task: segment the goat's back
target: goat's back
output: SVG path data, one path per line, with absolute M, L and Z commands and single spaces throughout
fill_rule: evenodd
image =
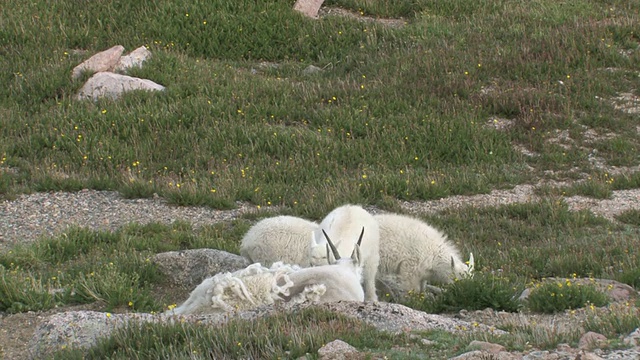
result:
M 319 230 L 316 231 L 316 243 L 321 244 L 325 241 L 324 236 L 320 229 L 325 230 L 342 256 L 350 256 L 363 228 L 364 228 L 364 236 L 360 247 L 363 259 L 368 258 L 370 254 L 377 254 L 378 250 L 379 228 L 378 223 L 369 212 L 357 205 L 345 205 L 335 209 L 326 216 L 319 225 Z
M 271 266 L 272 263 L 279 261 L 289 264 L 296 264 L 304 267 L 309 266 L 309 255 L 312 237 L 313 232 L 318 228 L 318 224 L 301 218 L 290 216 L 278 216 L 267 218 L 260 221 L 250 228 L 241 241 L 240 250 L 240 254 L 253 263 L 259 262 L 264 266 Z
M 449 264 L 452 256 L 460 260 L 460 254 L 454 244 L 447 240 L 446 235 L 437 229 L 422 221 L 413 217 L 395 214 L 379 214 L 374 216 L 379 225 L 380 233 L 380 263 L 379 272 L 387 274 L 397 274 L 400 267 L 417 269 L 422 263 L 435 261 L 440 257 Z

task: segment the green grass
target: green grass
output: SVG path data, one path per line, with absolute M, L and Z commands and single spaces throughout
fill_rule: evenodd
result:
M 621 4 L 617 7 L 574 1 L 560 7 L 551 2 L 496 1 L 479 3 L 460 1 L 445 5 L 425 0 L 403 5 L 384 2 L 335 2 L 340 5 L 376 16 L 405 16 L 409 23 L 400 29 L 333 16 L 313 22 L 289 10 L 289 2 L 275 1 L 249 5 L 223 1 L 184 4 L 167 1 L 123 5 L 115 1 L 79 7 L 64 0 L 45 8 L 36 2 L 13 12 L 10 2 L 2 11 L 4 51 L 21 55 L 2 57 L 6 87 L 0 92 L 2 138 L 9 139 L 0 146 L 4 164 L 17 168 L 19 175 L 3 182 L 3 193 L 54 190 L 74 191 L 81 188 L 115 189 L 130 197 L 150 197 L 154 192 L 181 206 L 189 204 L 228 208 L 237 200 L 297 207 L 296 213 L 317 216 L 338 203 L 337 198 L 355 202 L 385 204 L 388 198 L 415 200 L 487 192 L 494 188 L 530 181 L 533 174 L 525 165 L 532 165 L 538 170 L 564 170 L 577 165 L 589 172 L 588 152 L 577 147 L 572 151 L 546 144 L 554 129 L 569 129 L 577 141 L 584 140 L 578 124 L 617 131 L 617 138 L 598 141 L 596 148 L 610 165 L 638 165 L 634 118 L 615 111 L 606 101 L 594 101 L 637 87 L 636 62 L 620 53 L 634 45 L 634 4 Z M 135 74 L 169 86 L 165 94 L 132 94 L 117 102 L 77 103 L 71 97 L 80 84 L 69 80 L 69 70 L 85 57 L 75 49 L 100 50 L 119 43 L 130 49 L 143 44 L 150 47 L 155 57 Z M 514 126 L 504 133 L 484 126 L 491 115 L 512 118 Z M 543 155 L 529 160 L 512 148 L 515 142 Z M 311 63 L 327 69 L 314 78 L 303 75 L 301 70 Z M 58 28 L 65 36 L 57 36 L 46 29 Z M 124 25 L 118 20 L 126 16 L 134 20 Z M 276 66 L 260 66 L 261 61 L 273 62 Z M 616 123 L 608 120 L 613 111 Z
M 94 302 L 107 311 L 157 311 L 173 301 L 154 294 L 163 283 L 149 257 L 158 252 L 207 246 L 237 253 L 239 240 L 256 216 L 282 213 L 320 219 L 335 206 L 350 202 L 399 211 L 398 201 L 416 201 L 485 193 L 542 180 L 570 181 L 568 186 L 538 188 L 540 202 L 484 208 L 464 207 L 424 217 L 447 233 L 465 254 L 473 250 L 481 276 L 454 284 L 429 304 L 417 294 L 412 305 L 432 312 L 493 306 L 515 311 L 509 295 L 530 281 L 550 277 L 590 276 L 617 279 L 638 288 L 638 214 L 634 209 L 620 214 L 615 223 L 583 211 L 571 212 L 561 198 L 576 195 L 608 200 L 614 191 L 640 188 L 640 171 L 627 170 L 616 176 L 594 164 L 629 168 L 640 165 L 637 116 L 615 108 L 612 100 L 621 93 L 638 93 L 640 6 L 638 1 L 469 0 L 392 2 L 385 0 L 332 0 L 325 3 L 375 18 L 402 17 L 405 25 L 392 27 L 333 15 L 313 21 L 291 11 L 291 1 L 236 2 L 227 0 L 182 2 L 169 0 L 128 2 L 110 0 L 93 3 L 6 0 L 0 10 L 0 118 L 0 201 L 37 191 L 115 190 L 128 199 L 159 196 L 172 204 L 231 209 L 241 200 L 260 207 L 261 212 L 233 222 L 195 229 L 189 224 L 130 226 L 113 233 L 78 228 L 0 254 L 0 311 L 18 312 Z M 70 80 L 71 69 L 92 54 L 120 43 L 130 50 L 145 44 L 154 57 L 131 74 L 167 85 L 165 93 L 131 93 L 117 101 L 77 102 L 72 98 L 83 82 Z M 144 331 L 178 335 L 175 349 L 139 348 L 156 356 L 190 356 L 183 334 L 214 338 L 202 328 L 151 328 Z M 511 348 L 525 348 L 527 343 L 553 347 L 561 337 L 524 328 L 522 335 L 507 341 Z M 223 350 L 283 357 L 285 344 L 237 350 L 232 339 L 220 338 Z M 126 359 L 128 348 L 139 349 L 125 338 L 145 335 L 124 333 L 99 346 Z M 389 349 L 393 341 L 376 344 L 354 339 L 360 346 L 383 351 L 390 358 L 412 358 Z M 628 329 L 629 321 L 612 316 L 610 335 Z M 442 339 L 456 351 L 444 351 L 447 357 L 466 346 L 458 340 Z M 302 71 L 311 64 L 325 70 L 309 77 Z M 499 131 L 490 125 L 495 117 L 511 125 Z M 295 353 L 314 350 L 297 343 Z M 381 337 L 365 329 L 363 337 Z
M 476 273 L 473 279 L 462 279 L 444 287 L 442 292 L 432 295 L 412 292 L 401 298 L 400 302 L 409 307 L 431 313 L 454 313 L 463 309 L 468 310 L 482 310 L 489 308 L 499 311 L 516 312 L 522 307 L 517 298 L 524 289 L 522 282 L 517 282 L 483 273 Z
M 155 253 L 192 248 L 215 248 L 237 253 L 239 237 L 249 228 L 247 222 L 237 221 L 232 223 L 221 223 L 194 231 L 189 224 L 177 222 L 170 226 L 158 224 L 142 225 L 132 224 L 116 232 L 99 232 L 73 227 L 58 237 L 42 239 L 34 244 L 18 246 L 7 252 L 0 254 L 0 311 L 15 312 L 45 310 L 61 305 L 84 304 L 98 302 L 105 310 L 128 309 L 135 311 L 159 311 L 176 300 L 154 297 L 154 288 L 166 285 L 162 275 L 151 258 Z
M 213 327 L 202 324 L 183 323 L 171 324 L 143 324 L 139 326 L 133 325 L 100 342 L 87 353 L 76 351 L 59 352 L 54 358 L 64 359 L 85 358 L 100 358 L 105 354 L 110 354 L 110 358 L 118 359 L 141 358 L 194 358 L 199 359 L 222 358 L 297 358 L 308 353 L 316 353 L 318 348 L 335 339 L 340 338 L 365 352 L 370 351 L 391 353 L 393 346 L 403 345 L 416 342 L 405 335 L 395 335 L 378 331 L 370 325 L 329 312 L 315 309 L 309 309 L 294 313 L 282 313 L 253 321 L 233 320 L 223 326 Z M 397 359 L 401 357 L 391 356 Z
M 601 307 L 607 305 L 609 302 L 607 295 L 597 290 L 595 286 L 591 285 L 583 285 L 576 283 L 569 278 L 565 281 L 558 281 L 554 283 L 548 282 L 540 284 L 536 284 L 526 301 L 526 306 L 531 311 L 541 313 L 556 313 L 584 307 Z

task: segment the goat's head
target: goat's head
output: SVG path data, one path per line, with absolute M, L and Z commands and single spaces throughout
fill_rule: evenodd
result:
M 330 239 L 328 235 L 324 229 L 321 229 L 327 242 L 326 245 L 326 258 L 329 264 L 337 263 L 341 258 L 341 257 L 337 249 Z M 363 238 L 364 232 L 364 228 L 363 226 L 361 233 L 357 242 L 353 250 L 351 255 L 351 259 L 354 260 L 356 265 L 359 265 L 360 261 L 360 246 Z M 330 249 L 333 256 L 333 261 L 329 251 Z
M 475 265 L 473 253 L 470 253 L 469 261 L 465 263 L 460 261 L 456 261 L 453 256 L 451 259 L 451 266 L 452 272 L 455 278 L 472 278 L 474 274 Z
M 318 236 L 319 235 L 316 231 L 312 231 L 311 234 L 310 245 L 311 243 L 310 252 L 310 266 L 318 266 L 327 265 L 328 261 L 325 249 L 326 249 L 326 241 Z

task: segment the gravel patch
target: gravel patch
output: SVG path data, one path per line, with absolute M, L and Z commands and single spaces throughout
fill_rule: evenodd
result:
M 95 230 L 116 230 L 130 223 L 147 224 L 153 222 L 169 224 L 179 220 L 186 221 L 197 227 L 234 219 L 244 214 L 255 211 L 255 207 L 246 203 L 238 202 L 235 210 L 217 210 L 206 207 L 181 207 L 168 205 L 162 198 L 144 199 L 124 199 L 117 192 L 105 191 L 83 190 L 75 193 L 64 192 L 40 193 L 19 196 L 16 200 L 0 202 L 0 252 L 18 243 L 30 243 L 42 236 L 56 235 L 64 231 L 70 226 L 80 226 Z M 420 202 L 400 202 L 401 208 L 411 213 L 434 213 L 447 209 L 455 209 L 468 206 L 483 207 L 519 203 L 535 202 L 540 198 L 534 194 L 535 185 L 519 185 L 509 190 L 494 190 L 490 193 L 470 196 L 453 196 L 437 200 Z M 631 209 L 640 209 L 640 189 L 614 191 L 611 199 L 601 200 L 578 196 L 564 198 L 571 210 L 575 211 L 589 209 L 595 214 L 613 220 L 616 215 Z
M 496 206 L 518 203 L 536 202 L 541 199 L 534 192 L 536 185 L 519 185 L 509 190 L 494 190 L 489 193 L 470 196 L 453 196 L 437 200 L 421 202 L 411 202 L 405 201 L 401 202 L 401 208 L 411 213 L 436 213 L 448 209 L 456 209 L 469 206 L 479 207 Z M 614 191 L 611 199 L 602 200 L 579 196 L 565 197 L 563 198 L 571 211 L 589 210 L 596 215 L 615 221 L 615 216 L 627 210 L 640 209 L 640 189 Z
M 147 224 L 153 222 L 169 224 L 179 220 L 188 221 L 196 227 L 227 221 L 254 210 L 256 208 L 244 203 L 237 203 L 238 208 L 231 210 L 217 210 L 205 207 L 181 207 L 169 205 L 161 198 L 145 199 L 124 199 L 116 192 L 106 191 L 83 190 L 75 193 L 66 192 L 38 193 L 19 196 L 17 199 L 0 203 L 0 251 L 16 243 L 30 243 L 45 235 L 49 236 L 61 233 L 70 226 L 80 226 L 95 230 L 116 230 L 130 223 Z

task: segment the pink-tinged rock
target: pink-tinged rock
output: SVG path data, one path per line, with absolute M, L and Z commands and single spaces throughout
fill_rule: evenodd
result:
M 593 353 L 589 352 L 582 351 L 576 355 L 575 360 L 604 360 L 603 358 Z
M 640 328 L 636 328 L 634 331 L 624 338 L 623 342 L 625 345 L 632 346 L 640 346 Z
M 492 343 L 483 341 L 474 340 L 469 344 L 469 348 L 481 350 L 486 351 L 492 353 L 498 353 L 504 351 L 506 351 L 505 347 L 499 344 Z
M 80 90 L 76 97 L 78 100 L 87 99 L 91 99 L 96 100 L 103 97 L 112 99 L 116 99 L 120 97 L 122 93 L 135 90 L 154 91 L 163 91 L 165 87 L 147 79 L 141 79 L 119 74 L 108 72 L 99 72 L 90 78 Z
M 604 335 L 590 331 L 584 334 L 580 339 L 578 345 L 578 349 L 587 349 L 599 348 L 607 344 L 607 339 Z
M 294 10 L 298 11 L 309 17 L 314 18 L 318 18 L 318 12 L 324 1 L 325 0 L 297 0 L 294 6 Z
M 98 53 L 92 56 L 79 65 L 74 68 L 72 72 L 72 79 L 77 79 L 85 72 L 93 73 L 112 70 L 118 62 L 124 50 L 124 46 L 118 45 L 106 50 Z
M 151 57 L 151 53 L 145 46 L 141 46 L 128 54 L 124 56 L 120 57 L 119 62 L 114 66 L 114 71 L 119 72 L 123 72 L 131 68 L 136 67 L 142 67 L 143 62 Z
M 338 339 L 328 343 L 319 349 L 318 350 L 319 359 L 324 360 L 337 360 L 350 359 L 353 357 L 348 355 L 358 354 L 358 350 L 354 347 L 343 341 Z
M 483 359 L 502 360 L 519 360 L 523 358 L 520 354 L 512 354 L 508 352 L 501 352 L 495 353 L 486 351 L 478 350 L 467 352 L 452 358 L 449 358 L 449 360 L 479 360 Z

